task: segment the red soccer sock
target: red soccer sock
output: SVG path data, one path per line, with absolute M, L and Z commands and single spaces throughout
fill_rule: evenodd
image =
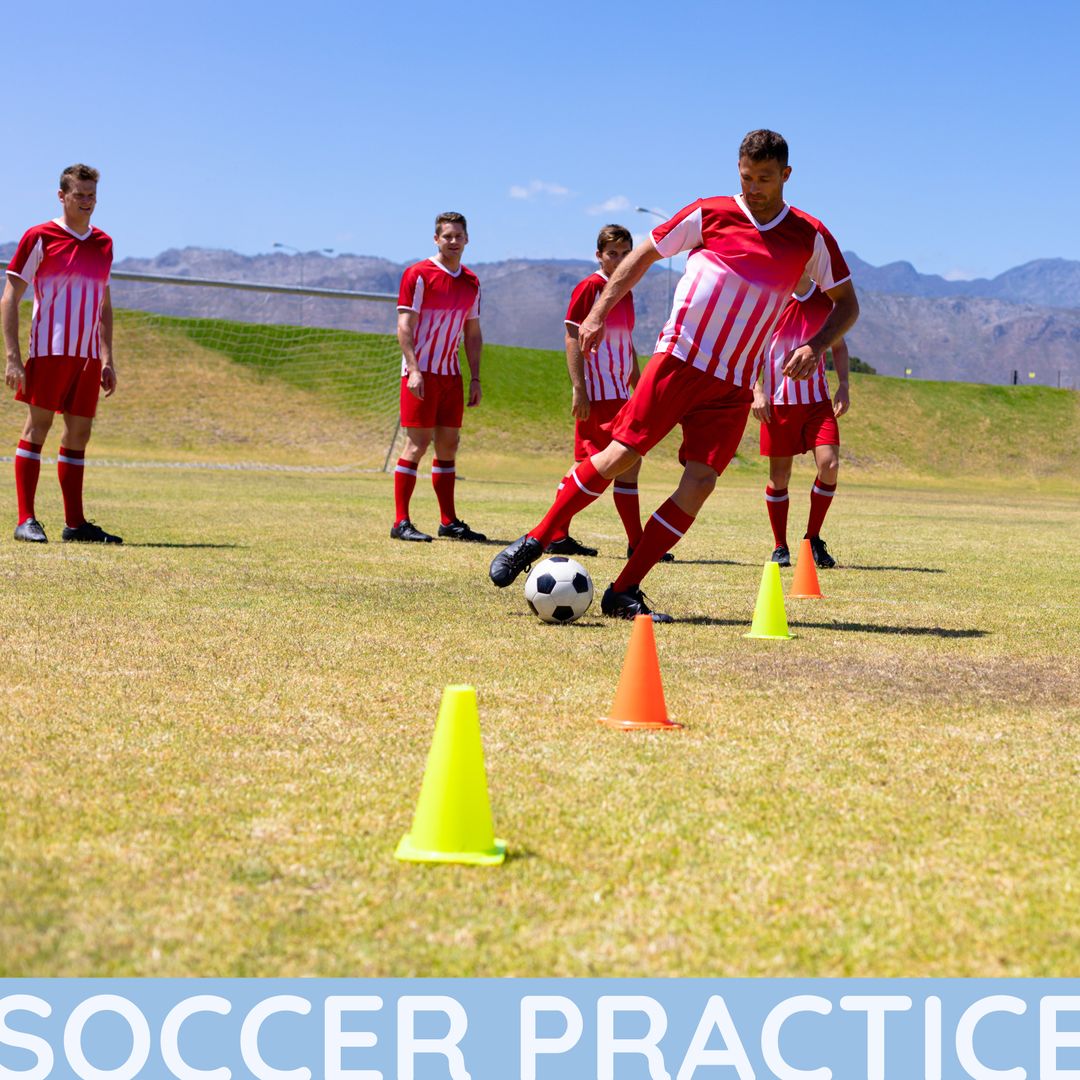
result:
M 612 481 L 602 477 L 593 465 L 590 458 L 575 466 L 547 514 L 535 528 L 527 534 L 540 541 L 541 545 L 546 547 L 559 529 L 567 531 L 574 516 L 601 496 Z
M 547 543 L 550 544 L 565 539 L 568 535 L 568 528 L 557 528 Z M 557 500 L 559 495 L 563 490 L 566 484 L 570 479 L 570 473 L 568 473 L 560 482 L 557 488 L 556 495 Z
M 663 555 L 678 542 L 696 519 L 678 507 L 673 498 L 669 498 L 650 518 L 643 529 L 641 540 L 613 585 L 615 592 L 624 592 L 631 587 L 639 586 L 647 574 L 660 560 Z
M 400 457 L 394 472 L 395 525 L 408 518 L 410 500 L 416 484 L 418 463 L 414 463 Z
M 827 485 L 817 477 L 811 490 L 810 505 L 806 534 L 808 538 L 818 537 L 823 522 L 831 504 L 837 484 Z
M 457 519 L 454 497 L 455 493 L 456 467 L 454 458 L 447 460 L 435 458 L 433 462 L 432 473 L 432 483 L 439 505 L 442 525 L 448 525 Z
M 34 504 L 35 494 L 40 472 L 42 444 L 36 444 L 26 440 L 20 440 L 16 452 L 14 465 L 18 505 L 18 525 L 35 516 Z
M 63 498 L 66 525 L 72 529 L 86 523 L 83 508 L 83 485 L 85 458 L 85 451 L 70 450 L 61 445 L 58 456 L 58 476 Z
M 776 546 L 788 546 L 787 539 L 787 526 L 789 506 L 789 497 L 787 488 L 774 489 L 770 483 L 765 490 L 765 496 L 768 514 Z
M 627 482 L 616 479 L 613 488 L 613 495 L 615 506 L 624 526 L 629 545 L 634 548 L 638 546 L 643 532 L 640 519 L 640 510 L 638 486 L 636 482 Z

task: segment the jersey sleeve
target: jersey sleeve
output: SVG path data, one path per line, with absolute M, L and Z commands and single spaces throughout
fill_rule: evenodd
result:
M 702 200 L 698 200 L 684 208 L 667 221 L 655 227 L 650 234 L 653 244 L 660 255 L 666 258 L 682 252 L 691 250 L 703 244 L 703 232 L 702 221 L 703 215 Z
M 807 272 L 821 290 L 826 291 L 849 280 L 851 276 L 849 269 L 837 243 L 825 226 L 818 223 L 813 253 L 806 267 Z
M 44 248 L 43 239 L 38 230 L 34 228 L 27 231 L 23 236 L 7 268 L 7 273 L 29 284 L 32 283 L 38 267 L 44 255 Z
M 476 294 L 472 305 L 466 317 L 466 321 L 478 320 L 480 316 L 481 300 L 481 289 L 478 280 L 476 283 Z
M 398 311 L 412 311 L 419 314 L 421 310 L 424 288 L 424 281 L 418 266 L 410 266 L 403 273 L 399 289 L 398 306 Z
M 589 314 L 592 308 L 599 290 L 599 284 L 594 278 L 590 277 L 577 284 L 572 294 L 565 317 L 565 324 L 571 326 L 579 326 Z

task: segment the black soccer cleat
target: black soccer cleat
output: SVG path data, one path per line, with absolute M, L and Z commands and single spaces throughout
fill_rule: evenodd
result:
M 671 615 L 653 611 L 647 604 L 645 596 L 639 587 L 633 587 L 624 592 L 615 592 L 613 584 L 606 589 L 601 602 L 601 611 L 606 616 L 627 619 L 632 619 L 639 615 L 649 615 L 654 623 L 671 623 L 675 621 Z
M 563 538 L 552 542 L 544 549 L 545 553 L 558 555 L 592 557 L 598 555 L 598 549 L 584 545 L 574 538 L 568 535 Z
M 790 553 L 788 547 L 784 545 L 777 545 L 774 550 L 771 556 L 771 561 L 776 563 L 782 567 L 791 567 Z
M 490 565 L 489 575 L 493 583 L 500 588 L 508 586 L 541 555 L 542 547 L 538 540 L 526 534 L 508 546 L 495 556 Z
M 676 558 L 673 552 L 668 551 L 663 554 L 658 561 L 661 563 L 674 563 Z M 627 549 L 627 560 L 633 555 L 634 547 L 628 544 Z
M 390 531 L 390 535 L 391 539 L 415 542 L 432 542 L 433 538 L 429 535 L 420 531 L 414 526 L 410 520 L 406 518 L 393 526 Z
M 14 540 L 19 541 L 41 543 L 47 543 L 47 537 L 43 527 L 35 518 L 31 517 L 15 527 Z
M 438 528 L 438 536 L 470 542 L 486 542 L 487 538 L 485 534 L 478 533 L 471 529 L 466 523 L 459 519 L 454 519 L 450 524 L 440 524 Z
M 67 542 L 96 543 L 122 545 L 124 540 L 120 537 L 106 532 L 93 522 L 87 521 L 76 527 L 65 526 L 62 533 L 62 541 Z
M 808 537 L 815 563 L 818 568 L 833 568 L 837 565 L 835 560 L 827 551 L 825 542 L 819 537 Z

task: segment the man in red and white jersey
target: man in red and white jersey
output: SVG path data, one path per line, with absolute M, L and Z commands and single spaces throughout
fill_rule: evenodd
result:
M 572 391 L 571 413 L 575 419 L 575 462 L 584 461 L 610 444 L 610 424 L 630 396 L 640 376 L 637 356 L 632 337 L 635 321 L 632 293 L 628 292 L 611 311 L 606 323 L 606 334 L 596 351 L 583 356 L 578 341 L 578 329 L 614 271 L 633 248 L 632 234 L 623 226 L 609 223 L 599 231 L 596 253 L 600 268 L 580 282 L 573 291 L 565 318 L 565 350 Z M 638 543 L 642 534 L 637 481 L 640 467 L 636 465 L 620 476 L 613 488 L 615 506 L 625 529 L 630 551 Z M 582 544 L 560 528 L 544 550 L 553 554 L 595 556 L 598 550 Z M 569 479 L 569 474 L 560 484 L 559 491 Z
M 85 518 L 82 499 L 85 452 L 101 389 L 109 397 L 117 386 L 112 348 L 112 311 L 109 288 L 112 257 L 112 239 L 89 222 L 96 205 L 98 171 L 80 163 L 64 170 L 60 178 L 61 217 L 27 230 L 9 264 L 0 309 L 6 353 L 6 384 L 29 409 L 15 458 L 18 517 L 15 540 L 46 543 L 46 532 L 35 516 L 34 502 L 41 464 L 41 452 L 56 413 L 63 413 L 64 429 L 58 457 L 58 471 L 65 512 L 64 541 L 123 543 L 120 537 L 108 533 Z M 27 357 L 24 365 L 19 338 L 19 302 L 32 283 L 34 300 Z
M 479 279 L 460 262 L 468 239 L 466 218 L 458 212 L 440 213 L 435 222 L 436 255 L 408 267 L 403 274 L 399 292 L 397 335 L 403 356 L 400 396 L 400 422 L 406 433 L 405 449 L 395 468 L 395 520 L 390 532 L 391 539 L 429 543 L 433 537 L 417 529 L 410 519 L 410 504 L 420 462 L 433 440 L 436 447 L 431 479 L 440 509 L 439 537 L 480 542 L 487 539 L 458 518 L 455 507 L 456 458 L 465 403 L 458 352 L 462 338 L 471 376 L 467 398 L 469 408 L 481 402 L 480 366 L 482 350 Z
M 536 557 L 556 529 L 569 527 L 569 521 L 680 423 L 683 429 L 679 458 L 685 469 L 676 492 L 649 518 L 640 543 L 601 601 L 604 614 L 627 618 L 650 613 L 655 621 L 672 621 L 668 615 L 650 611 L 639 586 L 650 568 L 686 533 L 739 444 L 750 409 L 757 361 L 787 300 L 805 272 L 832 298 L 834 308 L 819 331 L 793 351 L 783 367 L 784 375 L 804 379 L 816 369 L 820 355 L 843 336 L 858 318 L 858 303 L 841 250 L 822 223 L 785 203 L 782 190 L 791 173 L 786 141 L 774 131 L 760 130 L 747 134 L 739 148 L 740 195 L 698 199 L 659 227 L 620 264 L 578 331 L 583 353 L 598 347 L 609 312 L 656 261 L 688 250 L 686 270 L 676 289 L 672 312 L 635 392 L 613 422 L 611 445 L 576 467 L 543 521 L 496 556 L 488 573 L 498 587 L 510 584 Z
M 779 318 L 762 365 L 764 386 L 755 382 L 752 412 L 761 423 L 759 452 L 769 458 L 770 479 L 765 491 L 766 505 L 774 537 L 772 560 L 782 566 L 791 566 L 787 537 L 788 489 L 794 456 L 813 450 L 818 472 L 811 490 L 809 515 L 805 537 L 809 539 L 816 566 L 828 569 L 836 565 L 819 533 L 836 490 L 839 460 L 839 431 L 837 420 L 849 407 L 849 355 L 843 338 L 833 344 L 832 353 L 838 384 L 834 402 L 830 397 L 824 354 L 820 357 L 818 367 L 808 380 L 795 380 L 783 374 L 783 367 L 792 351 L 818 331 L 832 311 L 833 301 L 805 275 Z

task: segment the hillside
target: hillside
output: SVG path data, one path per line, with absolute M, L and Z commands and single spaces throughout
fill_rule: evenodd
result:
M 137 312 L 119 312 L 115 341 L 121 380 L 118 395 L 101 404 L 93 449 L 97 456 L 180 461 L 256 461 L 290 465 L 381 468 L 395 424 L 399 360 L 393 338 L 296 328 L 152 318 Z M 1080 394 L 1041 387 L 998 387 L 857 375 L 852 378 L 852 412 L 842 422 L 845 461 L 851 472 L 870 480 L 897 475 L 932 477 L 972 476 L 984 482 L 1002 474 L 1022 481 L 1043 480 L 1075 487 L 1080 473 Z M 484 358 L 484 403 L 465 417 L 465 444 L 493 467 L 558 471 L 570 445 L 572 427 L 564 359 L 559 352 L 488 345 Z M 757 424 L 751 418 L 735 469 L 764 470 L 757 449 Z M 672 461 L 674 446 L 657 451 L 655 468 Z M 13 424 L 17 406 L 9 401 L 5 407 Z

